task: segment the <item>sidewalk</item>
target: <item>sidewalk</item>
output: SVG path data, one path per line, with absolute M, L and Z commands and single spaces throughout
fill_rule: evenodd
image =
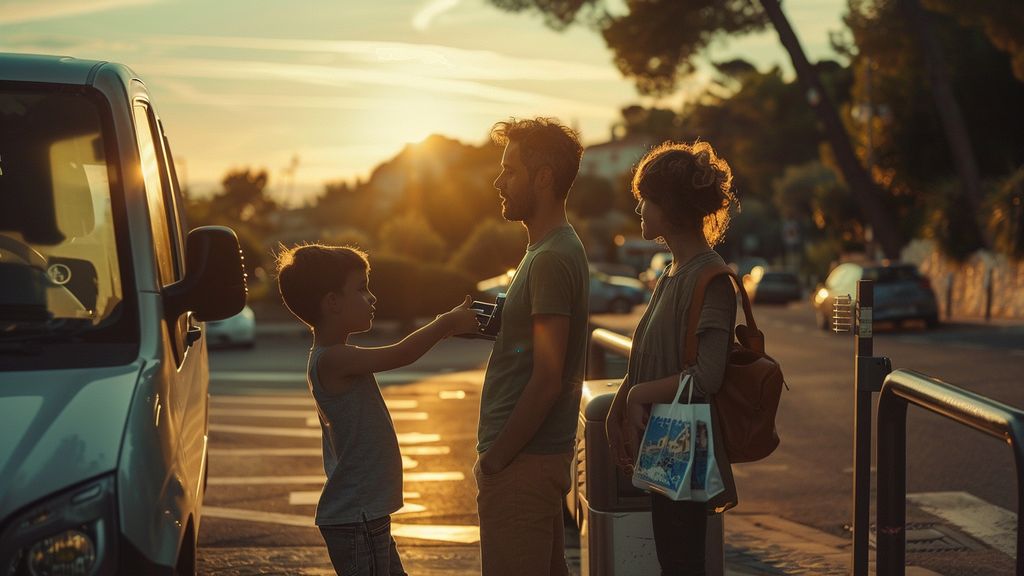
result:
M 726 517 L 725 576 L 812 574 L 816 576 L 845 575 L 850 573 L 850 541 L 772 515 L 729 513 Z M 234 576 L 265 575 L 269 574 L 323 576 L 334 575 L 325 547 L 280 547 L 276 548 L 216 548 L 200 550 L 199 574 Z M 479 576 L 479 548 L 475 545 L 412 545 L 399 543 L 406 572 L 416 576 Z M 579 574 L 579 547 L 568 547 L 566 552 L 573 574 Z M 937 573 L 923 568 L 908 566 L 905 574 L 911 576 L 933 576 Z M 566 539 L 569 545 L 577 543 L 578 535 L 567 529 Z M 871 556 L 873 574 L 874 553 L 872 549 Z

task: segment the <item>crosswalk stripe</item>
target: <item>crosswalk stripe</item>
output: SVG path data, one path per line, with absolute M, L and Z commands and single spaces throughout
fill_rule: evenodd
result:
M 233 477 L 211 477 L 207 480 L 210 485 L 277 485 L 300 484 L 324 484 L 327 478 L 322 475 L 297 475 L 295 476 L 255 476 Z M 404 473 L 403 478 L 406 483 L 427 482 L 460 481 L 465 479 L 463 472 L 426 472 L 416 473 Z
M 397 411 L 390 413 L 392 421 L 424 421 L 428 419 L 428 413 L 424 412 L 407 412 Z M 319 427 L 320 425 L 319 417 L 314 415 L 315 416 L 307 416 L 305 421 L 306 427 Z
M 1015 557 L 1017 537 L 1016 531 L 1017 519 L 1016 514 L 981 499 L 967 492 L 951 492 L 912 493 L 907 495 L 907 500 L 928 513 L 944 519 L 981 541 L 1011 557 Z
M 314 505 L 318 504 L 321 493 L 321 491 L 292 491 L 289 495 L 289 505 Z M 419 492 L 403 492 L 403 500 L 415 499 L 419 499 L 421 496 Z
M 216 424 L 211 423 L 208 429 L 212 432 L 218 432 L 253 435 L 262 435 L 292 437 L 307 438 L 321 438 L 321 433 L 319 428 L 282 428 Z
M 211 380 L 222 382 L 262 382 L 285 383 L 298 383 L 307 384 L 306 372 L 262 371 L 210 371 Z M 375 374 L 376 381 L 380 384 L 411 382 L 439 376 L 438 372 L 404 371 L 384 372 Z
M 306 438 L 321 438 L 320 428 L 289 428 L 267 427 L 217 424 L 210 424 L 209 428 L 210 432 L 218 432 L 251 435 L 263 435 Z M 439 434 L 431 434 L 414 432 L 397 434 L 399 444 L 416 444 L 438 442 L 441 438 Z
M 208 450 L 211 456 L 262 457 L 297 457 L 301 456 L 308 457 L 314 456 L 321 457 L 323 453 L 321 448 L 272 448 L 238 449 L 212 448 Z
M 318 457 L 322 457 L 322 448 L 248 448 L 242 449 L 212 448 L 208 450 L 211 456 L 226 457 Z M 414 456 L 445 455 L 450 453 L 450 446 L 404 446 L 399 448 L 403 455 Z
M 400 451 L 404 454 L 412 456 L 441 455 L 445 455 L 450 453 L 450 447 L 446 446 L 406 446 L 404 447 L 400 447 Z
M 410 525 L 398 523 L 392 523 L 391 531 L 393 536 L 414 539 L 469 544 L 479 542 L 479 527 L 475 526 L 455 525 Z M 203 515 L 207 517 L 235 520 L 276 524 L 281 525 L 315 528 L 313 517 L 294 514 L 289 514 L 265 512 L 208 506 L 203 506 Z
M 235 395 L 217 395 L 211 396 L 211 404 L 215 406 L 223 404 L 238 404 L 282 406 L 304 406 L 314 409 L 314 401 L 307 393 L 302 394 L 269 396 Z M 385 404 L 389 410 L 410 410 L 418 407 L 420 401 L 411 399 L 395 399 L 385 398 Z
M 734 464 L 732 468 L 733 475 L 738 478 L 745 478 L 754 475 L 782 472 L 787 471 L 790 467 L 786 464 L 755 463 L 749 464 Z

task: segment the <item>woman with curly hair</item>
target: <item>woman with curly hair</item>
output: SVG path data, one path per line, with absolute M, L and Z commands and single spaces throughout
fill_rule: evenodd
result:
M 683 366 L 686 320 L 698 277 L 706 266 L 725 264 L 713 247 L 722 241 L 737 202 L 732 190 L 732 169 L 707 142 L 698 141 L 691 144 L 666 142 L 653 149 L 638 163 L 632 182 L 632 192 L 636 200 L 644 239 L 663 241 L 672 253 L 672 264 L 659 279 L 649 304 L 634 333 L 628 369 L 607 416 L 606 429 L 613 456 L 630 475 L 651 404 L 672 402 L 682 374 L 692 375 L 695 402 L 699 396 L 713 404 L 723 380 L 736 312 L 736 294 L 730 279 L 720 275 L 707 286 L 698 324 L 696 365 Z M 673 500 L 651 493 L 652 520 L 657 554 L 663 576 L 695 576 L 705 574 L 705 557 L 707 516 L 733 507 L 737 501 L 735 482 L 719 435 L 714 435 L 714 452 L 726 489 L 706 503 Z M 719 429 L 713 415 L 712 427 Z

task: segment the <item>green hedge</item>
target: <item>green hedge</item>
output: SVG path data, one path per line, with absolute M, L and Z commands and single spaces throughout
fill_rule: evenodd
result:
M 384 320 L 397 320 L 407 324 L 418 318 L 431 318 L 438 314 L 449 310 L 461 302 L 466 295 L 476 296 L 475 281 L 467 275 L 436 263 L 420 263 L 412 259 L 393 256 L 371 256 L 370 289 L 378 299 L 376 318 Z

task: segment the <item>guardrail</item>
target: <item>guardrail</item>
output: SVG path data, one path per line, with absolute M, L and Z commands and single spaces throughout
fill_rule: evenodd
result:
M 905 573 L 906 531 L 906 421 L 907 406 L 912 404 L 1006 442 L 1013 449 L 1016 467 L 1018 512 L 1016 574 L 1024 576 L 1024 517 L 1021 513 L 1024 502 L 1024 412 L 996 401 L 914 371 L 896 369 L 885 378 L 878 404 L 877 461 L 877 572 L 880 576 L 901 575 Z
M 590 340 L 586 370 L 586 379 L 598 379 L 607 377 L 607 364 L 604 352 L 608 351 L 625 358 L 629 356 L 633 342 L 630 337 L 602 328 L 592 329 Z

